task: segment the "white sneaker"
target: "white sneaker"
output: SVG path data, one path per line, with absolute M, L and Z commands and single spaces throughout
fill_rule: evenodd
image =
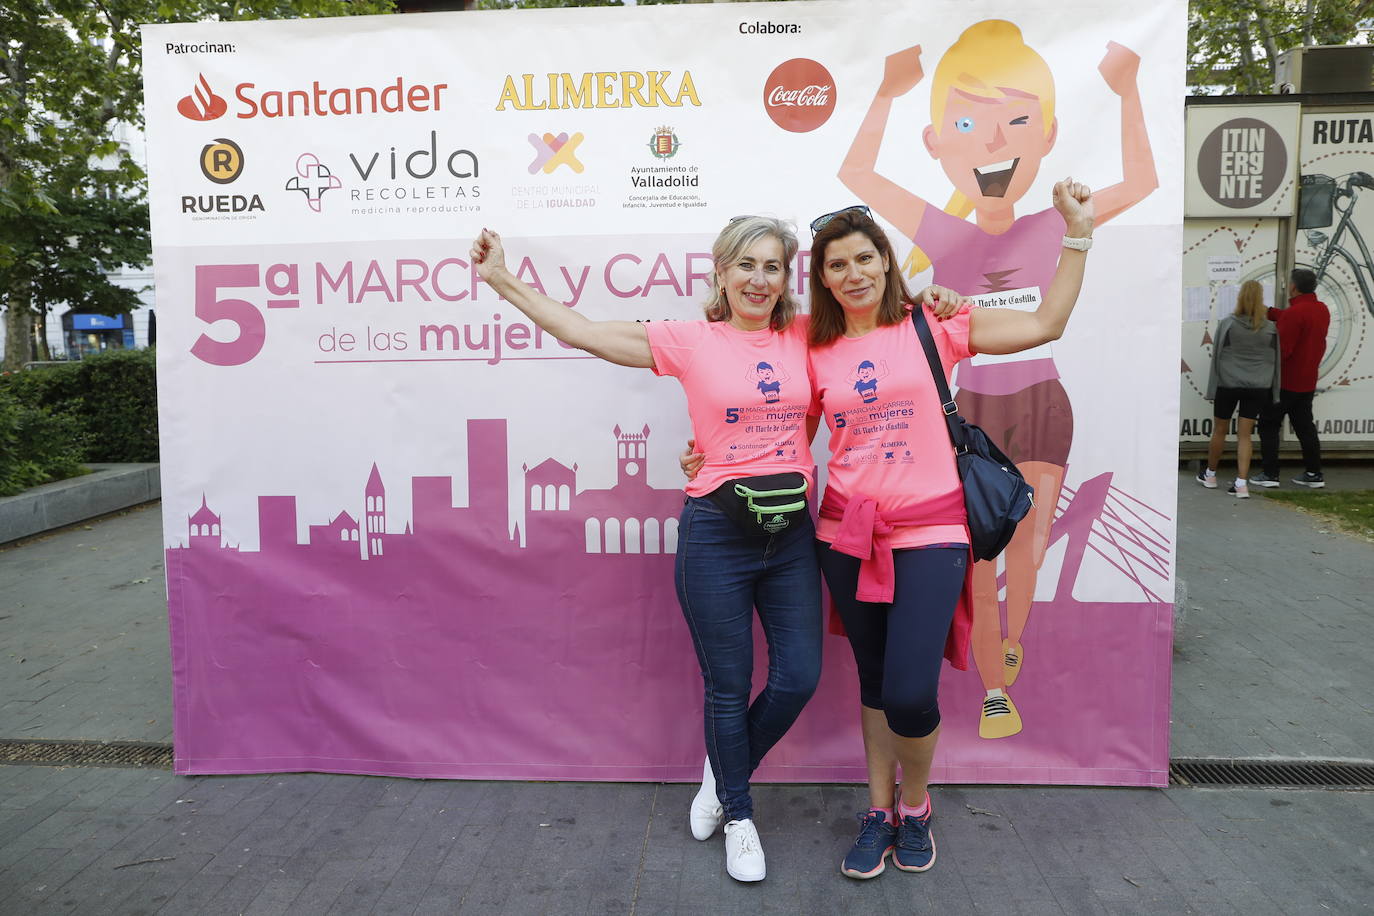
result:
M 725 825 L 726 851 L 726 870 L 731 877 L 742 882 L 752 882 L 764 880 L 766 873 L 765 858 L 756 829 L 751 819 L 731 820 Z
M 692 803 L 689 816 L 691 831 L 695 839 L 702 841 L 709 839 L 720 826 L 723 818 L 723 809 L 717 796 L 714 777 L 708 756 L 705 763 L 701 786 Z

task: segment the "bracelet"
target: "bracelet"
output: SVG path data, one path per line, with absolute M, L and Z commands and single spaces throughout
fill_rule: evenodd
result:
M 1092 245 L 1092 237 L 1073 237 L 1065 235 L 1062 240 L 1063 247 L 1079 251 L 1086 251 L 1090 249 Z

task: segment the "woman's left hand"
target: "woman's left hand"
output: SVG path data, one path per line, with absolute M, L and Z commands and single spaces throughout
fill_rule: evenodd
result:
M 921 304 L 931 308 L 937 320 L 944 320 L 954 315 L 969 302 L 967 298 L 950 289 L 940 286 L 932 285 L 921 290 L 917 297 Z

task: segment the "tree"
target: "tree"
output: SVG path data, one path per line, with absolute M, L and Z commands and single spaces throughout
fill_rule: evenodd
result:
M 477 0 L 476 9 L 487 10 L 582 7 L 601 6 L 624 6 L 623 0 Z
M 135 306 L 138 293 L 111 284 L 106 276 L 121 265 L 145 266 L 150 255 L 145 174 L 114 137 L 119 123 L 142 127 L 141 47 L 138 30 L 144 24 L 177 21 L 292 18 L 392 12 L 391 0 L 21 0 L 0 0 L 0 305 L 4 309 L 6 338 L 3 368 L 14 369 L 34 357 L 34 328 L 54 303 L 67 302 L 93 313 L 115 314 Z
M 1280 53 L 1297 47 L 1347 44 L 1361 32 L 1361 24 L 1374 14 L 1374 0 L 1190 0 L 1188 41 L 1189 81 L 1201 95 L 1220 86 L 1225 93 L 1260 94 L 1273 92 L 1276 62 Z

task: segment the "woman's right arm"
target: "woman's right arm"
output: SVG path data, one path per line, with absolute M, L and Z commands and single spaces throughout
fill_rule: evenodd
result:
M 554 299 L 538 292 L 511 273 L 506 267 L 503 248 L 499 234 L 484 228 L 472 245 L 470 256 L 480 278 L 544 330 L 563 342 L 613 363 L 634 368 L 654 368 L 655 365 L 644 324 L 628 321 L 593 321 Z
M 894 98 L 902 95 L 914 88 L 923 76 L 920 60 L 921 48 L 917 46 L 889 55 L 886 61 L 884 79 L 858 131 L 839 172 L 839 177 L 845 186 L 892 224 L 908 239 L 914 238 L 928 205 L 926 201 L 876 171 L 876 164 Z

